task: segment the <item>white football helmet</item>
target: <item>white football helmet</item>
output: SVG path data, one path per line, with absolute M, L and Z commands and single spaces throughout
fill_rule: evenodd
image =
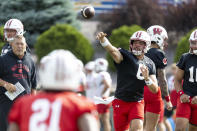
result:
M 83 70 L 84 66 L 83 62 L 79 59 L 77 59 L 77 63 L 79 70 Z
M 80 84 L 80 75 L 77 75 L 83 71 L 79 69 L 77 59 L 70 51 L 66 50 L 56 50 L 52 52 L 47 56 L 42 58 L 40 62 L 41 65 L 40 66 L 39 72 L 41 85 L 43 89 L 52 90 L 68 90 L 77 91 Z
M 22 35 L 26 32 L 24 32 L 24 27 L 21 21 L 17 19 L 11 19 L 7 21 L 4 26 L 4 35 L 6 39 L 8 42 L 13 41 L 15 36 L 14 37 L 8 38 L 7 34 L 6 29 L 11 29 L 16 30 L 16 37 L 18 35 Z
M 106 59 L 102 58 L 99 58 L 95 60 L 95 70 L 96 72 L 107 71 L 108 65 L 108 63 Z
M 148 48 L 150 45 L 150 36 L 146 33 L 148 32 L 142 31 L 138 31 L 134 33 L 130 38 L 130 49 L 134 55 L 141 55 L 142 53 L 146 53 L 148 49 Z M 133 50 L 132 47 L 134 40 L 137 40 L 142 41 L 146 43 L 146 47 L 141 51 Z
M 85 69 L 93 71 L 95 70 L 95 62 L 93 61 L 88 62 L 85 66 Z
M 168 39 L 168 35 L 167 32 L 164 27 L 158 25 L 154 25 L 152 26 L 147 29 L 147 33 L 150 35 L 151 41 L 157 42 L 156 43 L 160 48 L 161 49 L 163 50 L 164 46 L 164 40 L 166 39 Z M 159 40 L 162 38 L 163 40 Z
M 195 30 L 191 33 L 189 40 L 190 44 L 190 53 L 196 54 L 197 56 L 197 51 L 195 48 L 194 50 L 192 46 L 197 46 L 197 29 Z

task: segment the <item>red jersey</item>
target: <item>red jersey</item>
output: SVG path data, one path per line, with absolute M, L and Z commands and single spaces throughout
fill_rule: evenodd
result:
M 91 113 L 96 112 L 96 106 L 84 97 L 71 92 L 52 92 L 44 93 L 46 92 L 42 92 L 34 96 L 25 96 L 20 98 L 16 100 L 10 112 L 9 117 L 9 123 L 13 122 L 17 123 L 20 129 L 20 131 L 34 131 L 38 130 L 49 131 L 79 131 L 77 123 L 80 116 L 81 116 L 85 113 Z

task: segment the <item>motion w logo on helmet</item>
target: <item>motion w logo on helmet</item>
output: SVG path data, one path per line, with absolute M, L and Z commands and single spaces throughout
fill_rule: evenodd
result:
M 153 29 L 154 35 L 157 34 L 161 35 L 162 31 L 163 30 L 159 28 L 155 28 Z
M 142 34 L 142 32 L 137 32 L 136 35 L 136 37 L 140 38 Z

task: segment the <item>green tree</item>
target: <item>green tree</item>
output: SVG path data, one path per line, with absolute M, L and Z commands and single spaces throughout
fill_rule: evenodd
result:
M 181 39 L 178 43 L 176 50 L 175 56 L 174 59 L 175 62 L 179 61 L 180 58 L 182 54 L 188 52 L 189 50 L 189 39 L 192 32 L 196 29 L 197 29 L 197 28 L 192 29 L 190 32 L 189 32 L 183 37 Z
M 1 51 L 4 44 L 5 44 L 4 40 L 3 31 L 3 26 L 1 26 L 0 29 L 0 49 Z
M 38 39 L 35 45 L 35 49 L 36 53 L 37 54 L 39 59 L 44 56 L 50 52 L 55 49 L 65 49 L 69 50 L 76 55 L 76 57 L 83 61 L 85 63 L 92 59 L 94 51 L 93 52 L 93 48 L 89 41 L 79 32 L 76 29 L 69 25 L 65 24 L 58 24 L 54 26 L 53 26 L 38 37 Z
M 25 35 L 28 43 L 31 47 L 35 43 L 38 36 L 46 30 L 50 28 L 50 26 L 54 25 L 58 23 L 63 23 L 70 24 L 75 27 L 79 29 L 79 23 L 76 18 L 77 16 L 76 12 L 74 11 L 72 2 L 69 0 L 0 0 L 0 11 L 1 11 L 0 15 L 0 19 L 1 23 L 5 23 L 8 19 L 12 18 L 16 18 L 20 19 L 23 23 L 26 31 Z
M 123 48 L 128 50 L 129 48 L 129 40 L 132 34 L 137 31 L 141 30 L 145 30 L 143 28 L 137 25 L 128 26 L 124 25 L 118 28 L 113 30 L 111 36 L 109 38 L 110 42 L 114 45 L 113 46 L 120 48 L 118 47 Z M 115 71 L 115 66 L 114 68 L 113 60 L 109 54 L 107 54 L 107 59 L 109 63 L 109 68 L 113 71 Z

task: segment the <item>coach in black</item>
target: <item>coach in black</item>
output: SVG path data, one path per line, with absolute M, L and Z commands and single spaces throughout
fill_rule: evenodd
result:
M 130 124 L 130 130 L 135 131 L 143 131 L 144 107 L 143 94 L 144 90 L 144 86 L 147 85 L 150 90 L 154 93 L 158 93 L 158 87 L 156 78 L 155 74 L 156 72 L 154 63 L 147 57 L 143 54 L 147 51 L 147 48 L 150 43 L 150 36 L 144 31 L 136 31 L 130 39 L 130 51 L 125 50 L 123 49 L 119 49 L 111 45 L 111 43 L 106 39 L 106 34 L 102 32 L 98 33 L 97 38 L 101 43 L 101 44 L 108 52 L 112 57 L 114 61 L 115 65 L 117 69 L 117 87 L 115 93 L 115 99 L 112 103 L 113 107 L 113 113 L 115 129 L 117 131 L 121 131 L 128 130 Z
M 36 69 L 32 59 L 31 59 L 30 55 L 26 55 L 26 48 L 27 44 L 25 38 L 22 36 L 16 36 L 12 42 L 10 43 L 12 50 L 8 51 L 9 52 L 2 56 L 0 56 L 0 131 L 6 131 L 7 129 L 7 115 L 12 104 L 15 99 L 22 95 L 27 94 L 35 93 L 35 91 L 37 84 L 36 73 Z M 17 95 L 16 98 L 12 99 L 5 95 L 5 92 L 16 93 L 19 87 L 15 86 L 16 83 L 20 83 L 24 89 L 24 91 Z

